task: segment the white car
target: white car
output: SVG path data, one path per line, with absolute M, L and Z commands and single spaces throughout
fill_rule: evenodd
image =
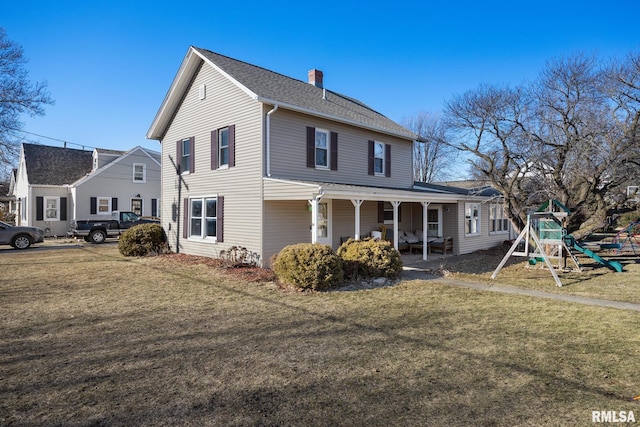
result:
M 39 243 L 44 241 L 44 230 L 40 228 L 34 227 L 14 226 L 1 221 L 0 222 L 0 245 L 10 245 L 17 249 L 27 249 L 34 243 Z

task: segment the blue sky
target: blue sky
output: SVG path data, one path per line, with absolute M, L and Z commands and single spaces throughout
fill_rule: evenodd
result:
M 325 87 L 361 100 L 397 122 L 422 111 L 441 112 L 444 101 L 484 83 L 515 84 L 533 80 L 549 59 L 579 52 L 594 52 L 604 59 L 621 56 L 640 49 L 639 2 L 635 0 L 591 1 L 442 1 L 366 2 L 332 1 L 191 1 L 187 2 L 145 1 L 0 1 L 0 25 L 6 29 L 9 38 L 23 46 L 31 81 L 47 81 L 55 105 L 47 107 L 45 117 L 24 117 L 25 131 L 87 146 L 127 150 L 138 145 L 160 151 L 160 144 L 144 137 L 190 45 L 201 47 L 305 81 L 310 68 L 323 70 Z M 60 146 L 60 142 L 25 134 L 26 140 Z

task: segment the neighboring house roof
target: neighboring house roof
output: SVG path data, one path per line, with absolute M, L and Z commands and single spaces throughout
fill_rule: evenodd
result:
M 191 46 L 147 134 L 148 139 L 162 139 L 172 118 L 202 61 L 204 61 L 219 71 L 256 101 L 292 110 L 349 124 L 411 140 L 420 139 L 417 135 L 379 113 L 358 100 L 346 96 L 266 69 L 200 48 Z
M 460 185 L 453 185 L 454 183 L 446 183 L 448 184 L 441 183 L 437 184 L 420 182 L 414 182 L 414 188 L 421 190 L 452 194 L 456 194 L 468 196 L 491 197 L 500 197 L 501 193 L 497 190 L 489 185 L 480 181 L 465 181 L 455 183 Z M 468 185 L 474 183 L 477 185 Z
M 118 156 L 122 155 L 127 152 L 126 151 L 116 150 L 99 148 L 95 148 L 95 150 L 97 153 L 104 154 L 109 154 Z
M 86 151 L 75 149 L 55 147 L 33 144 L 22 143 L 28 180 L 30 185 L 61 185 L 70 184 L 92 171 L 92 151 Z

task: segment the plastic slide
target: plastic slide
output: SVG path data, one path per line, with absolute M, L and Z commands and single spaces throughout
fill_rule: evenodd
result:
M 594 252 L 579 245 L 571 235 L 565 237 L 567 245 L 572 248 L 581 253 L 593 259 L 599 263 L 614 271 L 618 272 L 622 272 L 623 268 L 622 264 L 616 261 L 609 261 L 600 257 L 600 256 L 594 253 Z

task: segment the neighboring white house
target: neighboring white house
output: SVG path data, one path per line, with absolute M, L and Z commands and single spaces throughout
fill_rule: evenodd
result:
M 213 256 L 232 246 L 242 246 L 259 255 L 264 264 L 286 245 L 303 242 L 321 242 L 336 248 L 345 237 L 364 237 L 385 226 L 396 248 L 400 248 L 402 231 L 431 236 L 452 236 L 454 253 L 465 253 L 499 244 L 508 236 L 508 223 L 503 220 L 502 207 L 493 196 L 450 188 L 438 188 L 414 184 L 412 167 L 413 145 L 418 136 L 359 101 L 323 87 L 323 72 L 311 69 L 305 82 L 203 49 L 190 47 L 147 134 L 147 138 L 160 140 L 162 147 L 162 220 L 172 250 L 193 254 Z M 426 258 L 429 246 L 422 244 L 422 253 Z
M 13 193 L 16 198 L 16 223 L 20 225 L 37 226 L 45 229 L 47 236 L 66 236 L 71 219 L 110 216 L 112 210 L 132 210 L 144 216 L 159 216 L 160 182 L 160 153 L 139 147 L 126 151 L 120 151 L 97 149 L 90 151 L 23 143 Z

